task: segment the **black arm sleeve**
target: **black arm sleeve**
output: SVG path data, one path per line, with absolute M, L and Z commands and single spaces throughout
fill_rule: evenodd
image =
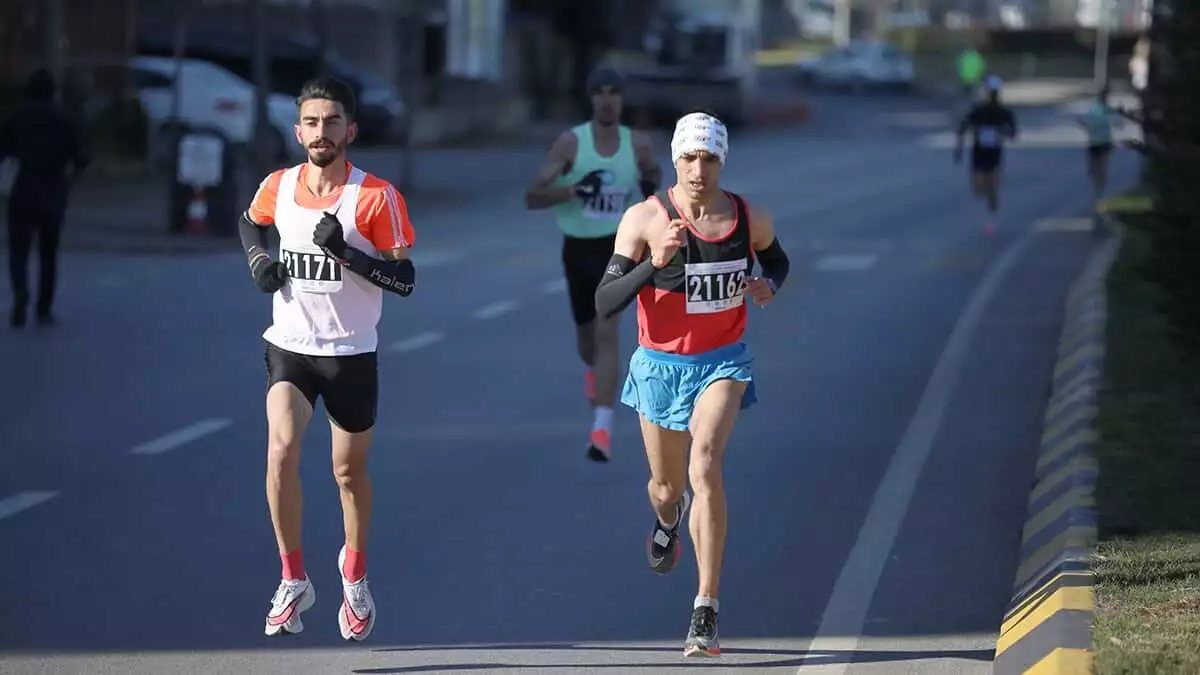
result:
M 345 253 L 345 264 L 352 271 L 379 287 L 404 297 L 410 296 L 415 288 L 415 269 L 411 260 L 379 260 L 347 246 Z
M 774 284 L 776 290 L 782 287 L 790 269 L 790 262 L 778 239 L 774 238 L 769 246 L 761 251 L 755 252 L 764 276 Z
M 260 260 L 270 260 L 267 228 L 259 226 L 250 219 L 247 213 L 243 212 L 239 219 L 238 228 L 242 246 L 252 270 L 256 267 Z
M 596 291 L 595 300 L 596 311 L 602 317 L 606 319 L 621 313 L 636 297 L 638 292 L 652 277 L 655 271 L 649 257 L 638 263 L 627 257 L 617 254 L 612 257 Z

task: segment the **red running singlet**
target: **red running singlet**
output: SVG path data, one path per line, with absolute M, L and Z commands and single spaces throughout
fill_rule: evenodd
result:
M 734 224 L 728 233 L 716 238 L 703 237 L 689 221 L 685 243 L 666 267 L 656 270 L 649 283 L 638 292 L 637 303 L 639 345 L 648 349 L 677 354 L 698 354 L 740 342 L 745 331 L 747 312 L 744 295 L 745 278 L 752 271 L 754 260 L 750 239 L 750 217 L 745 201 L 735 193 L 723 192 L 733 203 L 735 210 Z M 670 219 L 682 219 L 669 190 L 664 190 L 653 196 Z

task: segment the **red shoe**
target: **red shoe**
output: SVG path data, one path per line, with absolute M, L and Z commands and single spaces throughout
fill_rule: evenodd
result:
M 590 438 L 590 444 L 587 452 L 587 456 L 590 460 L 603 463 L 608 462 L 611 454 L 610 435 L 608 431 L 601 429 L 592 431 Z

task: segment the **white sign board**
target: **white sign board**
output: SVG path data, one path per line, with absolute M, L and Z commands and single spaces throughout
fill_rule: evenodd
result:
M 213 187 L 221 182 L 223 162 L 224 142 L 220 139 L 209 135 L 189 134 L 180 139 L 177 173 L 178 183 L 195 187 Z

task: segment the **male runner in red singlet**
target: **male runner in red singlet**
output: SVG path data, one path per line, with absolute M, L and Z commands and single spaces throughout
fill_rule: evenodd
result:
M 727 158 L 727 131 L 721 121 L 705 113 L 690 113 L 677 122 L 671 147 L 678 179 L 673 187 L 630 208 L 620 222 L 613 255 L 595 297 L 600 316 L 614 316 L 637 297 L 639 346 L 632 357 L 621 401 L 638 411 L 651 474 L 647 492 L 656 517 L 646 548 L 651 568 L 660 575 L 671 570 L 679 558 L 679 527 L 693 500 L 686 490 L 689 477 L 696 498 L 688 522 L 699 570 L 699 584 L 684 649 L 685 656 L 718 656 L 720 652 L 717 629 L 718 589 L 726 531 L 726 507 L 721 468 L 725 447 L 740 411 L 756 402 L 751 366 L 753 358 L 742 340 L 747 316 L 746 293 L 761 307 L 770 302 L 788 274 L 789 262 L 774 233 L 772 219 L 763 209 L 719 188 L 719 173 Z M 751 276 L 755 258 L 762 270 L 762 277 Z
M 378 403 L 377 335 L 384 290 L 405 297 L 414 291 L 415 271 L 409 256 L 415 237 L 403 198 L 390 184 L 353 166 L 344 156 L 356 133 L 354 95 L 345 84 L 331 78 L 307 82 L 298 99 L 297 140 L 308 150 L 306 163 L 273 173 L 263 181 L 238 227 L 253 279 L 261 291 L 274 295 L 272 323 L 262 335 L 266 343 L 268 446 L 266 492 L 282 564 L 282 577 L 265 620 L 267 636 L 293 634 L 303 631 L 301 616 L 316 600 L 301 554 L 301 486 L 299 472 L 300 443 L 318 398 L 323 398 L 332 433 L 332 464 L 341 499 L 345 538 L 337 559 L 343 595 L 337 618 L 343 640 L 363 641 L 371 633 L 376 619 L 375 605 L 367 583 L 365 553 L 373 496 L 366 465 Z M 280 261 L 273 261 L 268 250 L 267 228 L 273 224 L 279 235 Z

